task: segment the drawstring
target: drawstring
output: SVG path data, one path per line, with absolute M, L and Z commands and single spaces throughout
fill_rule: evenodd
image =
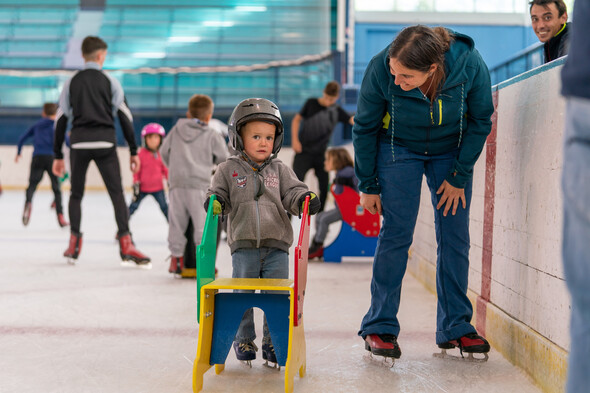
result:
M 394 106 L 394 101 L 395 97 L 396 96 L 392 95 L 391 108 L 391 117 L 390 121 L 391 135 L 391 143 L 392 159 L 395 163 L 394 143 L 394 129 L 395 131 L 394 122 L 394 111 L 395 113 Z
M 464 84 L 462 84 L 461 87 L 461 97 L 460 116 L 460 133 L 457 147 L 460 147 L 462 139 L 463 126 L 464 108 Z

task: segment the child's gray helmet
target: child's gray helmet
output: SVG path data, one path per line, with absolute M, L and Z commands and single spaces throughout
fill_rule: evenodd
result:
M 272 123 L 276 126 L 276 130 L 272 153 L 274 156 L 280 151 L 284 137 L 284 127 L 278 106 L 269 100 L 261 98 L 249 98 L 241 102 L 236 106 L 231 115 L 229 121 L 229 137 L 232 147 L 239 152 L 243 152 L 244 147 L 242 138 L 239 133 L 242 126 L 248 122 L 256 120 L 260 121 L 264 121 Z

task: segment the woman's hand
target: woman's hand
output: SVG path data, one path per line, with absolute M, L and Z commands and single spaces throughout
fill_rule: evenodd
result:
M 372 214 L 379 213 L 377 214 L 381 215 L 382 211 L 380 196 L 376 194 L 367 194 L 360 192 L 360 203 L 363 208 L 367 210 Z
M 443 216 L 447 217 L 446 216 L 450 208 L 452 207 L 452 215 L 455 215 L 460 201 L 462 201 L 463 208 L 466 208 L 466 200 L 464 192 L 464 189 L 455 187 L 451 185 L 445 180 L 439 188 L 436 193 L 437 195 L 442 193 L 440 200 L 437 205 L 437 210 L 441 208 L 446 202 L 446 205 L 443 212 Z

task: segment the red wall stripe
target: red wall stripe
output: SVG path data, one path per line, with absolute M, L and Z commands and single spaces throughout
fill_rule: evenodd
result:
M 481 293 L 477 300 L 476 323 L 476 327 L 480 334 L 485 335 L 486 312 L 491 292 L 491 277 L 493 234 L 495 194 L 496 154 L 497 126 L 497 119 L 498 91 L 493 91 L 493 98 L 494 112 L 492 116 L 492 128 L 486 142 L 486 161 L 485 180 L 484 203 L 482 257 Z

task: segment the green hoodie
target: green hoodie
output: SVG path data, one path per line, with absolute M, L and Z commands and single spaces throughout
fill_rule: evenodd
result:
M 380 187 L 377 178 L 377 158 L 378 143 L 391 143 L 392 137 L 395 144 L 403 146 L 418 154 L 433 155 L 448 153 L 459 147 L 459 153 L 446 180 L 454 187 L 463 188 L 472 177 L 473 167 L 481 152 L 487 137 L 491 130 L 491 116 L 494 110 L 488 69 L 470 37 L 459 33 L 451 32 L 455 38 L 445 56 L 445 82 L 439 94 L 431 104 L 418 88 L 405 92 L 395 82 L 394 76 L 390 73 L 388 61 L 389 46 L 374 57 L 366 69 L 360 91 L 353 129 L 353 141 L 355 152 L 355 172 L 360 181 L 358 190 L 370 194 L 380 194 Z

